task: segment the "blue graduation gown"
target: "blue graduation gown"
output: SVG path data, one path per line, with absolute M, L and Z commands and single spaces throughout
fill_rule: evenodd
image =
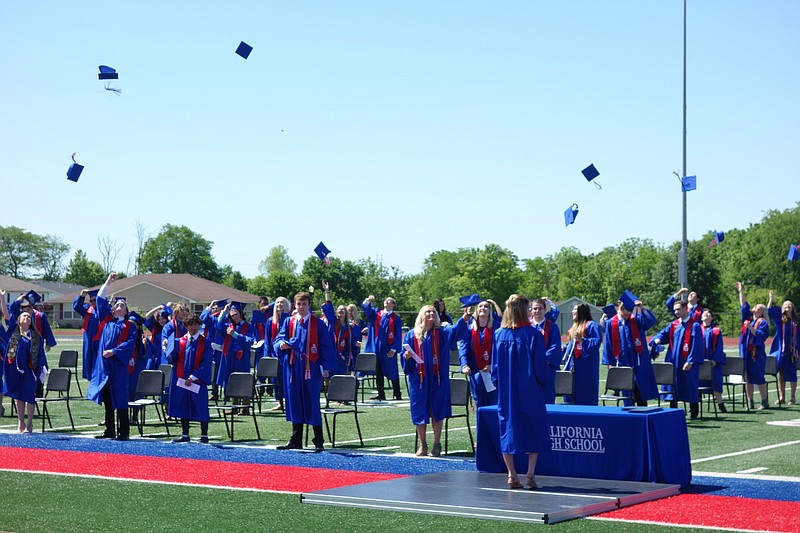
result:
M 178 367 L 181 363 L 180 358 L 180 345 L 181 339 L 177 340 L 172 352 L 174 368 L 171 379 L 168 409 L 169 416 L 196 421 L 206 421 L 210 420 L 208 404 L 208 391 L 207 386 L 211 383 L 212 377 L 211 372 L 212 368 L 213 354 L 210 336 L 199 334 L 195 342 L 188 343 L 190 336 L 188 332 L 183 338 L 188 339 L 183 360 L 183 377 L 195 376 L 194 382 L 200 384 L 200 389 L 196 393 L 176 385 L 179 376 Z M 201 342 L 204 348 L 202 360 L 198 362 L 197 358 L 198 346 Z
M 276 337 L 284 320 L 291 315 L 287 313 L 282 313 L 278 320 L 277 332 L 273 336 L 273 328 L 274 316 L 270 316 L 267 321 L 265 328 L 265 357 L 278 358 L 278 371 L 274 385 L 275 387 L 274 396 L 276 400 L 282 400 L 284 397 L 283 374 L 284 372 L 282 359 L 277 352 L 275 348 L 274 343 Z
M 133 352 L 136 335 L 136 326 L 131 321 L 126 337 L 121 339 L 125 324 L 124 320 L 117 321 L 113 319 L 103 326 L 98 345 L 98 352 L 86 398 L 102 406 L 102 401 L 101 389 L 108 383 L 110 388 L 113 409 L 127 409 L 129 394 L 128 365 Z M 103 297 L 97 297 L 99 318 L 102 322 L 104 317 L 110 315 L 111 310 L 107 299 Z M 108 358 L 103 357 L 102 353 L 106 350 L 113 350 L 113 356 Z
M 548 375 L 544 337 L 534 326 L 525 326 L 514 329 L 500 328 L 494 334 L 492 359 L 493 363 L 492 376 L 497 387 L 498 397 L 498 413 L 500 432 L 500 447 L 503 454 L 542 452 L 550 449 L 549 428 L 543 390 L 547 383 Z
M 91 371 L 93 370 L 97 353 L 97 341 L 93 340 L 96 334 L 99 321 L 97 317 L 97 311 L 89 304 L 85 303 L 85 297 L 78 295 L 73 302 L 73 310 L 78 314 L 85 319 L 86 315 L 89 314 L 89 318 L 87 324 L 86 329 L 82 329 L 83 333 L 82 360 L 82 377 L 87 380 L 91 380 Z
M 768 315 L 777 328 L 771 345 L 770 354 L 776 357 L 776 366 L 778 371 L 783 371 L 783 377 L 786 382 L 797 382 L 797 355 L 800 350 L 800 341 L 798 337 L 800 333 L 800 329 L 796 320 L 791 322 L 783 323 L 781 308 L 777 306 L 768 307 Z
M 699 365 L 703 362 L 705 349 L 702 331 L 699 323 L 689 320 L 685 323 L 677 319 L 652 337 L 658 339 L 660 343 L 666 346 L 669 342 L 669 346 L 664 361 L 673 364 L 676 394 L 676 400 L 694 403 L 699 402 Z M 682 350 L 687 323 L 691 329 L 688 354 L 684 357 Z M 689 371 L 684 371 L 683 367 L 686 362 L 693 363 Z M 670 343 L 670 331 L 675 323 L 675 329 Z
M 706 361 L 713 361 L 716 363 L 712 370 L 712 387 L 714 391 L 722 393 L 724 373 L 722 368 L 726 363 L 726 356 L 724 351 L 722 334 L 717 326 L 713 325 L 708 328 L 701 326 L 703 332 L 704 344 L 704 365 Z M 716 344 L 714 341 L 715 329 L 717 332 Z
M 406 333 L 403 343 L 410 345 L 424 362 L 424 377 L 420 377 L 420 366 L 413 358 L 407 359 L 402 356 L 403 369 L 408 378 L 411 420 L 416 425 L 428 424 L 432 415 L 435 422 L 452 416 L 449 377 L 449 355 L 451 350 L 456 348 L 456 342 L 461 334 L 467 330 L 466 324 L 462 321 L 458 326 L 448 325 L 442 326 L 437 330 L 438 344 L 436 348 L 437 360 L 434 362 L 434 353 L 433 336 L 429 333 L 422 340 L 419 352 L 415 347 L 414 329 L 410 330 Z
M 218 332 L 215 326 L 215 321 L 221 312 L 218 311 L 212 314 L 207 307 L 201 314 L 200 317 L 205 326 L 204 333 L 205 336 L 210 338 L 212 343 L 222 346 L 226 332 Z M 219 384 L 219 373 L 221 362 L 222 354 L 221 350 L 213 349 L 213 360 L 216 365 L 216 370 L 212 378 L 213 383 Z
M 543 393 L 545 398 L 545 403 L 554 404 L 556 396 L 555 391 L 555 386 L 556 372 L 560 369 L 560 365 L 563 355 L 561 347 L 561 335 L 558 326 L 547 318 L 544 320 L 549 323 L 549 334 L 547 339 L 545 339 L 545 356 L 548 368 L 548 376 Z M 545 327 L 545 321 L 540 324 L 533 324 L 533 326 L 541 332 L 544 339 Z
M 345 327 L 348 332 L 344 348 L 340 351 L 340 347 L 336 341 L 336 328 L 338 322 L 333 305 L 328 301 L 321 307 L 327 322 L 328 331 L 335 350 L 337 355 L 335 363 L 331 368 L 325 368 L 329 373 L 329 377 L 336 375 L 347 375 L 353 367 L 355 359 L 354 355 L 356 347 L 355 342 L 360 339 L 360 332 L 358 338 L 354 337 L 354 328 L 348 323 Z
M 31 356 L 32 344 L 31 340 L 24 336 L 20 336 L 20 341 L 17 348 L 15 359 L 11 362 L 7 356 L 7 343 L 4 351 L 5 359 L 2 372 L 4 376 L 3 383 L 3 394 L 11 398 L 33 404 L 35 401 L 37 385 L 46 362 L 44 355 L 44 341 L 40 342 L 38 358 L 35 367 L 31 368 Z M 10 339 L 11 335 L 18 326 L 12 325 L 6 335 Z
M 702 305 L 698 304 L 696 306 L 687 306 L 688 317 L 697 322 L 701 324 L 703 308 Z M 677 300 L 672 294 L 665 303 L 667 309 L 670 317 L 674 316 L 674 305 Z
M 176 338 L 180 338 L 188 332 L 186 328 L 179 320 L 172 318 L 163 327 L 161 333 L 161 339 L 162 347 L 161 360 L 159 364 L 169 364 L 171 353 L 174 347 L 174 342 Z
M 34 309 L 32 315 L 33 322 L 31 327 L 37 330 L 42 337 L 45 345 L 50 348 L 55 347 L 57 343 L 52 332 L 47 315 Z M 8 331 L 12 331 L 11 327 L 16 326 L 18 317 L 21 312 L 21 301 L 16 300 L 10 304 L 9 309 L 10 318 Z
M 602 340 L 600 330 L 597 324 L 592 321 L 587 323 L 581 345 L 583 352 L 578 358 L 574 355 L 575 347 L 574 340 L 570 340 L 565 351 L 566 364 L 565 369 L 573 372 L 573 395 L 570 402 L 577 405 L 598 405 L 599 387 L 599 370 L 600 358 L 599 353 Z
M 217 381 L 218 385 L 224 389 L 227 385 L 228 379 L 232 372 L 250 372 L 250 349 L 256 338 L 257 332 L 255 326 L 244 321 L 240 322 L 234 326 L 234 332 L 231 334 L 226 353 L 224 346 L 224 340 L 227 336 L 228 319 L 218 317 L 214 322 L 218 334 L 222 336 L 223 351 L 221 356 Z
M 310 313 L 305 318 L 317 321 L 317 336 L 318 356 L 316 361 L 311 361 L 306 352 L 309 324 L 300 325 L 299 321 L 293 335 L 289 336 L 291 317 L 287 317 L 283 322 L 273 344 L 275 350 L 282 362 L 285 399 L 284 403 L 286 420 L 293 423 L 321 426 L 320 395 L 322 384 L 322 367 L 327 368 L 335 364 L 336 352 L 325 324 L 317 317 Z M 281 350 L 280 345 L 284 342 L 290 345 L 293 349 Z M 308 361 L 309 376 L 304 372 Z M 294 360 L 292 361 L 292 351 L 294 350 Z
M 471 370 L 468 376 L 472 395 L 475 402 L 476 408 L 491 405 L 497 405 L 497 393 L 496 389 L 491 392 L 487 392 L 484 381 L 478 369 L 472 335 L 472 329 L 467 325 L 467 331 L 462 340 L 458 341 L 459 360 L 461 367 L 468 366 Z M 492 325 L 491 334 L 493 337 L 495 331 L 499 328 L 500 320 L 495 318 Z M 480 339 L 483 340 L 487 330 L 480 331 Z M 487 370 L 491 371 L 491 353 L 489 353 L 490 359 L 488 363 Z M 462 316 L 456 324 L 462 324 L 464 321 Z
M 364 353 L 376 353 L 385 377 L 391 380 L 399 379 L 399 372 L 397 360 L 402 350 L 402 321 L 397 313 L 394 313 L 394 342 L 388 343 L 388 336 L 390 320 L 388 315 L 382 314 L 376 335 L 374 324 L 379 309 L 364 301 L 362 305 L 368 326 L 367 340 Z M 392 348 L 396 354 L 391 358 L 387 355 Z
M 146 354 L 146 362 L 145 369 L 150 370 L 158 370 L 161 363 L 162 345 L 162 334 L 163 328 L 153 316 L 145 320 L 144 327 L 148 329 L 151 333 L 150 337 L 146 342 L 147 351 Z
M 631 314 L 628 320 L 620 320 L 618 327 L 621 352 L 619 358 L 615 359 L 612 352 L 612 336 L 609 330 L 612 326 L 612 319 L 606 320 L 606 334 L 604 340 L 604 346 L 602 362 L 605 365 L 633 367 L 634 371 L 634 377 L 636 386 L 642 399 L 647 401 L 658 397 L 658 390 L 650 356 L 647 347 L 646 331 L 655 325 L 657 321 L 651 310 L 645 309 L 641 314 Z M 636 320 L 639 336 L 639 342 L 642 349 L 641 353 L 636 353 L 629 320 Z M 632 406 L 632 402 L 627 400 L 624 404 Z
M 135 335 L 134 348 L 128 365 L 129 389 L 129 401 L 136 400 L 136 389 L 140 373 L 146 368 L 149 356 L 147 346 L 137 329 Z
M 766 383 L 765 377 L 766 355 L 765 347 L 766 341 L 769 335 L 769 325 L 766 319 L 758 320 L 755 336 L 748 329 L 740 336 L 739 345 L 739 355 L 744 358 L 745 363 L 746 381 L 750 384 L 758 385 Z M 745 301 L 745 305 L 741 307 L 741 318 L 742 322 L 753 319 L 749 304 Z M 754 353 L 750 354 L 747 353 L 747 347 L 751 337 L 754 347 Z

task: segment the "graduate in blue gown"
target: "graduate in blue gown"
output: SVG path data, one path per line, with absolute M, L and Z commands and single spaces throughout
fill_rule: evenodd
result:
M 649 400 L 658 398 L 658 390 L 650 356 L 647 346 L 646 331 L 655 325 L 657 321 L 651 310 L 642 307 L 642 302 L 637 300 L 633 304 L 633 309 L 628 309 L 622 301 L 616 302 L 617 314 L 606 321 L 602 364 L 609 366 L 619 366 L 632 367 L 634 371 L 634 400 L 637 406 L 646 406 Z M 625 400 L 624 404 L 628 406 L 632 405 L 631 400 Z
M 513 294 L 507 301 L 500 328 L 495 332 L 492 357 L 493 363 L 492 377 L 498 389 L 498 414 L 500 433 L 500 447 L 508 473 L 508 486 L 512 489 L 522 488 L 514 463 L 514 454 L 528 453 L 528 465 L 526 484 L 530 489 L 538 488 L 535 479 L 535 468 L 539 453 L 550 450 L 549 428 L 544 393 L 548 378 L 545 339 L 539 330 L 531 326 L 529 320 L 529 302 L 523 295 Z
M 83 318 L 81 327 L 83 336 L 82 355 L 82 377 L 88 381 L 91 379 L 91 372 L 94 367 L 98 344 L 97 329 L 99 321 L 97 317 L 96 304 L 96 297 L 97 291 L 91 291 L 84 289 L 80 293 L 73 301 L 73 310 Z M 86 296 L 89 296 L 89 302 L 86 304 Z
M 347 317 L 347 308 L 343 305 L 339 305 L 335 311 L 331 303 L 327 301 L 322 308 L 337 354 L 336 364 L 328 370 L 327 380 L 336 375 L 348 375 L 354 366 L 355 356 L 357 349 L 356 343 L 360 338 L 360 329 L 357 333 L 351 325 Z M 323 282 L 323 287 L 326 287 L 325 282 Z
M 144 326 L 150 333 L 147 339 L 147 362 L 145 368 L 148 370 L 158 370 L 160 365 L 163 351 L 162 334 L 164 326 L 170 321 L 170 316 L 169 311 L 160 304 L 146 313 L 145 317 Z
M 312 425 L 314 435 L 313 440 L 316 452 L 324 452 L 320 403 L 323 369 L 334 365 L 337 356 L 330 335 L 324 322 L 310 312 L 310 293 L 300 292 L 294 296 L 295 314 L 285 319 L 274 342 L 274 347 L 282 361 L 285 396 L 285 412 L 286 420 L 292 423 L 292 434 L 287 444 L 277 447 L 282 450 L 302 448 L 302 433 L 304 424 Z
M 680 290 L 666 300 L 665 305 L 670 315 L 673 315 L 674 305 L 676 301 L 685 298 L 688 303 L 688 307 L 687 309 L 689 318 L 696 322 L 700 323 L 702 319 L 702 313 L 704 309 L 702 305 L 700 296 L 695 291 L 691 291 L 687 288 L 681 288 Z
M 3 367 L 3 393 L 15 401 L 17 410 L 19 433 L 31 433 L 33 429 L 33 417 L 37 387 L 44 382 L 45 374 L 44 339 L 33 327 L 31 313 L 22 310 L 18 315 L 14 325 L 10 326 L 6 333 L 7 342 Z M 24 418 L 27 412 L 27 424 Z
M 0 362 L 4 361 L 6 349 L 7 349 L 8 336 L 5 326 L 0 322 Z M 10 319 L 10 314 L 6 302 L 6 291 L 0 288 L 0 311 L 2 314 L 2 319 L 7 323 Z M 4 416 L 5 412 L 5 409 L 2 403 L 3 397 L 3 372 L 0 370 L 0 417 Z
M 128 367 L 129 387 L 129 401 L 136 400 L 136 389 L 139 376 L 146 367 L 148 360 L 148 355 L 147 344 L 144 335 L 144 318 L 134 312 L 129 312 L 129 320 L 136 327 L 134 347 Z
M 26 299 L 26 295 L 22 295 L 11 304 L 9 310 L 10 318 L 8 322 L 9 332 L 12 327 L 16 325 L 17 319 L 21 312 L 26 312 L 30 314 L 32 318 L 32 329 L 36 330 L 42 338 L 44 342 L 44 350 L 43 361 L 45 366 L 49 367 L 47 360 L 46 355 L 57 343 L 54 336 L 46 314 L 37 309 L 33 308 L 30 302 Z M 42 394 L 42 382 L 39 382 L 38 392 Z
M 542 298 L 536 298 L 531 301 L 531 322 L 534 327 L 542 333 L 545 343 L 545 355 L 548 367 L 548 377 L 544 390 L 545 402 L 549 404 L 554 404 L 556 399 L 555 386 L 556 372 L 560 369 L 563 353 L 561 346 L 561 335 L 560 330 L 555 322 L 548 317 L 548 303 L 546 299 Z
M 224 307 L 215 321 L 215 327 L 218 334 L 223 335 L 222 354 L 217 382 L 222 389 L 226 388 L 230 374 L 234 372 L 250 372 L 250 350 L 256 339 L 257 333 L 256 328 L 245 320 L 245 304 L 238 302 L 230 302 Z M 243 414 L 249 414 L 248 410 L 244 410 Z
M 374 306 L 375 297 L 371 295 L 361 303 L 369 329 L 367 336 L 367 342 L 364 348 L 364 353 L 373 353 L 377 355 L 378 363 L 376 369 L 376 380 L 378 395 L 372 399 L 386 401 L 384 377 L 391 381 L 393 389 L 393 399 L 398 400 L 402 399 L 399 382 L 399 373 L 397 355 L 400 351 L 402 342 L 402 319 L 393 311 L 396 303 L 393 297 L 387 297 L 384 301 L 384 309 L 380 310 Z
M 172 314 L 169 321 L 163 327 L 161 333 L 162 351 L 160 364 L 168 364 L 171 356 L 171 352 L 174 347 L 175 338 L 179 338 L 186 334 L 187 330 L 183 322 L 190 314 L 187 304 L 183 302 L 179 302 L 171 304 Z
M 354 334 L 356 338 L 353 362 L 353 366 L 349 370 L 353 371 L 359 354 L 361 351 L 364 340 L 367 330 L 367 324 L 360 316 L 359 306 L 353 303 L 347 305 L 348 318 Z
M 764 410 L 769 408 L 769 403 L 765 375 L 766 359 L 767 355 L 765 349 L 766 341 L 769 336 L 769 325 L 765 317 L 766 307 L 762 304 L 757 304 L 751 309 L 746 299 L 744 285 L 737 281 L 736 286 L 739 296 L 742 325 L 739 342 L 739 355 L 744 358 L 745 376 L 745 389 L 748 400 L 748 409 L 754 409 L 754 386 L 758 386 L 761 399 L 761 406 L 757 409 Z
M 779 397 L 775 404 L 779 405 L 785 402 L 785 383 L 790 382 L 790 397 L 788 405 L 796 405 L 797 373 L 797 361 L 800 354 L 800 330 L 797 312 L 792 301 L 785 300 L 780 307 L 773 305 L 774 293 L 771 289 L 767 312 L 775 327 L 776 331 L 771 345 L 770 354 L 776 356 L 776 366 L 778 373 L 778 383 Z
M 704 361 L 704 340 L 700 324 L 689 317 L 687 301 L 677 301 L 672 308 L 677 319 L 655 335 L 652 342 L 657 345 L 662 344 L 668 346 L 664 361 L 673 364 L 674 370 L 675 392 L 669 406 L 676 409 L 679 401 L 689 402 L 690 406 L 690 415 L 692 419 L 697 419 L 699 411 L 699 365 Z
M 274 381 L 274 397 L 278 404 L 270 410 L 276 412 L 285 410 L 283 376 L 284 375 L 283 362 L 275 348 L 274 343 L 283 322 L 290 317 L 290 312 L 292 308 L 292 304 L 287 298 L 280 296 L 275 299 L 272 310 L 272 314 L 268 319 L 265 328 L 265 356 L 278 359 L 278 369 L 277 376 Z
M 564 369 L 573 372 L 573 397 L 565 397 L 565 403 L 572 403 L 578 405 L 598 405 L 599 387 L 599 369 L 600 359 L 599 355 L 602 338 L 598 325 L 592 320 L 588 304 L 576 304 L 572 311 L 573 324 L 568 333 L 568 342 L 564 354 Z
M 213 359 L 212 355 L 211 338 L 206 334 L 201 334 L 201 318 L 193 313 L 184 322 L 188 333 L 175 341 L 176 344 L 171 352 L 174 368 L 171 379 L 169 409 L 170 416 L 181 419 L 182 436 L 173 441 L 181 443 L 190 441 L 189 431 L 190 421 L 199 421 L 201 426 L 201 443 L 208 443 L 209 405 L 208 386 L 212 379 L 211 368 Z M 207 334 L 213 330 L 213 319 L 209 316 L 205 325 Z M 177 385 L 180 379 L 182 386 Z
M 203 334 L 211 340 L 213 356 L 213 373 L 211 381 L 211 394 L 209 398 L 210 401 L 217 401 L 219 396 L 219 373 L 221 365 L 222 353 L 221 349 L 227 332 L 217 330 L 216 323 L 227 300 L 214 300 L 200 313 L 200 320 L 204 325 Z M 212 324 L 206 328 L 205 324 Z
M 119 440 L 128 440 L 129 436 L 128 399 L 129 391 L 128 366 L 132 356 L 136 338 L 135 334 L 136 330 L 135 325 L 127 320 L 128 311 L 126 301 L 118 298 L 112 308 L 105 296 L 105 290 L 108 284 L 116 278 L 116 274 L 112 273 L 100 290 L 97 297 L 100 337 L 97 356 L 86 398 L 105 407 L 105 432 L 96 438 L 115 438 Z M 115 409 L 119 424 L 119 432 L 116 431 L 115 418 Z
M 701 382 L 700 386 L 711 386 L 720 412 L 727 413 L 727 409 L 723 401 L 722 392 L 724 376 L 724 372 L 723 368 L 726 363 L 726 357 L 723 344 L 723 336 L 719 327 L 715 324 L 713 314 L 709 309 L 705 308 L 702 312 L 701 317 L 701 329 L 703 333 L 704 343 L 704 364 L 712 364 L 712 381 L 710 384 Z
M 466 336 L 468 330 L 465 316 L 456 326 L 440 324 L 438 311 L 430 304 L 420 309 L 413 329 L 406 333 L 402 343 L 413 351 L 405 349 L 403 353 L 403 369 L 408 379 L 411 418 L 421 445 L 416 454 L 420 456 L 428 455 L 427 436 L 427 424 L 432 420 L 434 440 L 431 455 L 438 458 L 442 449 L 440 441 L 443 419 L 452 416 L 449 377 L 449 355 L 451 350 L 456 348 L 458 340 Z M 415 360 L 414 355 L 418 357 L 420 361 Z
M 497 404 L 497 390 L 491 385 L 492 391 L 487 391 L 487 380 L 491 381 L 492 362 L 491 358 L 494 333 L 500 326 L 500 313 L 492 313 L 492 304 L 499 312 L 499 306 L 491 300 L 481 300 L 475 307 L 474 315 L 471 306 L 466 306 L 468 332 L 458 343 L 459 358 L 461 370 L 468 378 L 476 409 L 480 407 Z M 457 325 L 465 321 L 465 317 L 460 317 Z

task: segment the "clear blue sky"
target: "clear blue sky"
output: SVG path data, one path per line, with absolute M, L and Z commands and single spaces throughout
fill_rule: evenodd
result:
M 568 245 L 590 254 L 634 236 L 665 244 L 681 239 L 681 193 L 672 171 L 681 170 L 682 92 L 682 0 L 593 0 L 477 2 L 469 1 L 240 1 L 48 1 L 0 3 L 0 168 L 5 206 L 0 223 L 58 237 L 99 261 L 97 235 L 107 235 L 123 246 L 116 267 L 124 271 L 136 244 L 136 219 L 154 236 L 164 223 L 186 225 L 213 242 L 214 259 L 252 277 L 270 248 L 284 244 L 299 265 L 322 239 L 340 259 L 376 258 L 414 274 L 433 251 L 498 243 L 524 258 L 549 255 Z M 800 142 L 800 2 L 793 0 L 688 0 L 688 175 L 698 175 L 698 190 L 689 194 L 689 238 L 759 222 L 765 210 L 791 208 L 798 202 L 797 159 Z M 101 63 L 118 69 L 120 96 L 104 91 L 96 72 Z M 602 192 L 585 181 L 579 171 L 590 163 L 597 165 Z M 72 151 L 85 169 L 78 184 L 66 180 Z M 581 208 L 576 224 L 565 229 L 562 212 L 575 201 Z M 255 47 L 248 61 L 233 53 L 241 39 Z

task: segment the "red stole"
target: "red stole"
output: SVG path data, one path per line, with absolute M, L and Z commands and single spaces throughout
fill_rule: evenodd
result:
M 782 330 L 780 352 L 781 354 L 792 355 L 796 354 L 797 350 L 798 321 L 790 320 L 781 324 Z
M 573 338 L 573 354 L 576 359 L 581 357 L 583 353 L 582 340 L 584 336 L 586 329 L 586 323 L 584 323 L 582 327 L 576 333 L 581 337 L 581 341 L 579 342 Z
M 306 318 L 308 319 L 307 325 L 305 353 L 300 355 L 305 355 L 306 364 L 305 365 L 305 380 L 311 379 L 310 364 L 318 361 L 319 354 L 318 335 L 318 320 L 316 316 L 309 313 Z M 298 327 L 298 323 L 302 318 L 298 315 L 293 315 L 290 320 L 288 335 L 289 338 L 294 337 Z M 293 349 L 290 356 L 290 365 L 293 365 L 297 357 L 297 352 Z
M 186 350 L 190 336 L 188 332 L 187 334 L 180 338 L 178 355 L 176 367 L 177 377 L 181 378 L 185 378 L 185 366 Z M 203 360 L 206 339 L 204 335 L 200 334 L 196 341 L 195 357 L 193 370 L 196 370 L 201 364 Z
M 752 320 L 745 320 L 742 326 L 740 338 L 740 343 L 744 341 L 745 335 L 747 338 L 746 350 L 755 361 L 756 355 L 755 351 L 754 340 L 755 334 L 749 332 L 748 326 L 749 326 Z M 763 316 L 755 321 L 754 328 L 757 329 L 759 325 L 764 319 Z
M 710 349 L 711 354 L 714 354 L 718 345 L 720 334 L 721 333 L 719 327 L 711 325 L 711 329 L 712 333 L 712 337 Z M 704 336 L 708 329 L 705 325 L 701 324 L 701 328 Z M 706 359 L 712 359 L 709 357 L 709 353 L 706 353 Z
M 690 351 L 690 343 L 692 327 L 693 323 L 691 319 L 688 319 L 685 324 L 684 336 L 681 343 L 680 354 L 681 359 L 687 359 Z M 674 333 L 681 321 L 679 318 L 671 323 L 669 333 L 669 349 L 671 353 L 673 349 L 673 343 Z
M 394 326 L 396 315 L 397 314 L 393 312 L 388 315 L 388 323 L 387 342 L 390 346 L 394 343 L 395 337 L 395 330 Z M 374 336 L 377 341 L 379 334 L 379 328 L 381 319 L 384 315 L 383 311 L 377 311 L 374 323 Z
M 258 330 L 259 339 L 264 339 L 265 337 L 265 323 L 261 322 L 257 323 L 256 322 L 257 332 Z
M 350 337 L 350 327 L 346 324 L 343 328 L 340 322 L 337 318 L 334 327 L 335 338 L 337 349 L 340 355 L 344 356 L 346 350 L 348 346 L 348 341 Z M 347 353 L 349 354 L 350 350 L 348 348 Z
M 227 356 L 231 338 L 232 334 L 226 334 L 223 344 L 223 356 Z M 242 335 L 246 334 L 248 327 L 248 323 L 245 321 L 240 322 L 241 327 L 238 333 Z M 243 356 L 243 350 L 236 350 L 236 356 L 237 360 L 241 360 Z
M 140 338 L 137 338 L 134 347 L 132 355 L 128 365 L 128 374 L 130 375 L 134 373 L 137 361 L 140 354 L 142 346 Z M 137 337 L 140 335 L 137 331 Z M 127 321 L 126 324 L 130 324 Z M 118 341 L 119 344 L 119 338 Z
M 271 334 L 270 341 L 274 341 L 274 340 L 277 335 L 279 331 L 279 325 L 277 320 L 273 317 L 271 325 Z
M 95 307 L 90 305 L 86 310 L 84 315 L 82 324 L 82 328 L 81 328 L 83 332 L 87 332 L 89 327 L 90 320 L 95 311 Z
M 36 310 L 32 310 L 32 315 L 33 325 L 37 332 L 42 338 L 42 342 L 44 342 L 44 337 L 42 332 L 43 326 L 43 320 L 42 316 L 43 314 Z
M 441 383 L 440 368 L 441 361 L 439 355 L 439 330 L 435 328 L 429 332 L 430 340 L 433 352 L 432 357 L 433 371 L 439 384 Z M 420 380 L 420 387 L 422 387 L 426 373 L 425 368 L 424 357 L 422 349 L 422 345 L 418 338 L 414 334 L 414 349 L 415 351 L 423 362 L 421 363 L 417 363 Z
M 610 330 L 612 353 L 617 360 L 622 352 L 619 328 L 619 313 L 611 319 L 611 326 Z M 640 354 L 642 353 L 644 349 L 638 328 L 638 324 L 633 315 L 630 315 L 627 321 L 629 326 L 634 347 L 635 353 Z
M 487 325 L 483 330 L 483 339 L 481 339 L 480 330 L 476 328 L 472 330 L 472 348 L 477 368 L 480 372 L 487 366 L 489 365 L 493 336 L 492 328 Z

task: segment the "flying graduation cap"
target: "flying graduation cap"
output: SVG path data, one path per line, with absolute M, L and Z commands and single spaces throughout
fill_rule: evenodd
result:
M 35 290 L 31 289 L 25 294 L 25 298 L 32 306 L 37 304 L 42 298 Z
M 714 237 L 709 243 L 708 247 L 710 248 L 714 246 L 722 243 L 724 239 L 724 232 L 719 232 L 715 230 L 714 231 Z
M 237 48 L 235 53 L 240 56 L 246 60 L 249 56 L 253 49 L 253 47 L 242 41 Z
M 692 191 L 697 189 L 697 180 L 696 176 L 685 176 L 681 178 L 681 188 L 682 192 L 687 192 Z
M 71 153 L 71 158 L 73 162 L 70 166 L 67 172 L 67 176 L 69 181 L 77 182 L 84 168 L 84 167 L 76 162 L 75 159 L 76 152 Z
M 332 252 L 323 244 L 325 243 L 321 242 L 315 247 L 314 251 L 316 255 L 328 265 L 331 263 L 330 258 L 327 256 Z
M 590 164 L 588 167 L 584 168 L 581 172 L 586 180 L 593 183 L 598 190 L 602 190 L 601 185 L 593 180 L 601 174 L 599 172 L 594 165 L 595 164 Z
M 568 226 L 574 223 L 579 211 L 578 210 L 578 205 L 574 202 L 564 213 L 565 226 Z
M 790 247 L 788 252 L 787 259 L 792 262 L 797 261 L 800 256 L 800 245 L 790 244 Z
M 98 80 L 103 80 L 118 79 L 118 75 L 115 69 L 104 65 L 99 66 L 100 73 L 98 75 Z

